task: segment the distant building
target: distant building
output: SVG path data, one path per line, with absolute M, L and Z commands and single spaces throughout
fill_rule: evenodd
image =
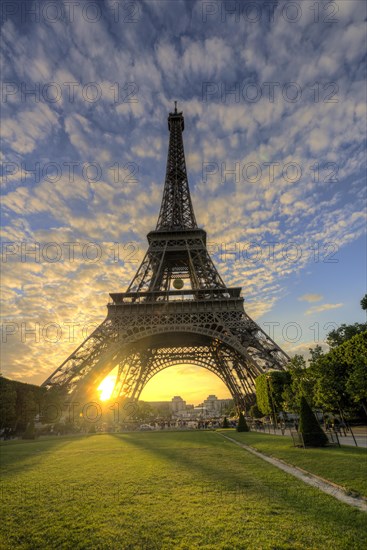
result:
M 218 401 L 220 404 L 220 412 L 222 413 L 227 409 L 233 407 L 234 403 L 233 399 L 231 398 L 227 398 L 229 399 L 219 399 Z
M 170 408 L 173 414 L 179 414 L 186 410 L 186 401 L 184 401 L 180 396 L 176 396 L 174 397 L 173 397 L 171 402 L 170 404 Z
M 222 416 L 227 413 L 227 409 L 233 405 L 233 399 L 219 399 L 214 395 L 209 395 L 205 401 L 196 406 L 189 404 L 180 396 L 174 396 L 171 401 L 151 401 L 149 404 L 158 416 L 163 416 L 172 415 L 177 418 L 188 419 L 218 417 Z
M 205 401 L 204 401 L 202 406 L 206 408 L 209 414 L 216 415 L 221 415 L 226 408 L 230 407 L 233 403 L 233 399 L 219 399 L 214 395 L 209 395 Z
M 210 413 L 215 414 L 220 411 L 220 404 L 218 398 L 214 395 L 209 395 L 205 401 L 204 400 L 203 407 Z

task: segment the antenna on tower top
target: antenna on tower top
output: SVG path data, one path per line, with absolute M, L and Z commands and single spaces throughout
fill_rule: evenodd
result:
M 174 101 L 175 107 L 175 114 L 177 114 L 177 101 Z

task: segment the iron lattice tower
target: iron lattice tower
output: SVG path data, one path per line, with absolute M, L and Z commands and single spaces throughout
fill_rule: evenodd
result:
M 182 134 L 184 129 L 184 117 L 175 104 L 175 111 L 169 114 L 168 125 L 170 136 L 163 198 L 156 229 L 147 234 L 149 246 L 145 256 L 126 292 L 110 294 L 107 318 L 64 362 L 42 385 L 48 387 L 63 387 L 74 396 L 87 395 L 89 387 L 97 387 L 109 372 L 118 366 L 118 371 L 113 396 L 124 396 L 130 400 L 138 399 L 145 385 L 156 373 L 169 366 L 188 363 L 201 366 L 215 373 L 227 386 L 238 408 L 244 411 L 253 402 L 255 377 L 270 370 L 282 370 L 290 359 L 278 346 L 245 312 L 240 288 L 231 288 L 226 286 L 211 259 L 206 246 L 206 232 L 197 226 L 188 183 Z

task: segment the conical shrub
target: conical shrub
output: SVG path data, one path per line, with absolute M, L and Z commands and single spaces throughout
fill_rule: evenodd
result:
M 227 418 L 228 417 L 224 417 L 223 424 L 222 423 L 222 428 L 229 428 L 229 424 Z
M 242 412 L 240 412 L 239 417 L 239 419 L 237 427 L 237 431 L 240 432 L 248 432 L 249 430 L 246 420 Z
M 302 434 L 305 447 L 312 446 L 316 447 L 323 446 L 327 443 L 327 437 L 322 429 L 306 399 L 302 395 L 300 403 L 300 408 L 299 431 Z
M 22 439 L 35 439 L 36 434 L 35 433 L 35 429 L 34 422 L 33 420 L 29 422 L 26 429 L 22 435 Z

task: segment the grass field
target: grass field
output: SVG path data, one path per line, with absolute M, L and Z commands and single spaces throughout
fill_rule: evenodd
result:
M 2 514 L 0 548 L 5 549 L 129 549 L 133 550 L 167 549 L 257 549 L 358 550 L 367 546 L 366 514 L 308 486 L 245 451 L 216 433 L 196 431 L 118 434 L 107 434 L 6 443 L 1 447 L 2 465 Z
M 254 432 L 238 433 L 234 430 L 222 430 L 223 433 L 266 454 L 283 460 L 290 464 L 297 466 L 333 482 L 343 487 L 348 491 L 367 497 L 367 448 L 345 447 L 312 448 L 303 449 L 294 447 L 291 437 L 271 435 Z

